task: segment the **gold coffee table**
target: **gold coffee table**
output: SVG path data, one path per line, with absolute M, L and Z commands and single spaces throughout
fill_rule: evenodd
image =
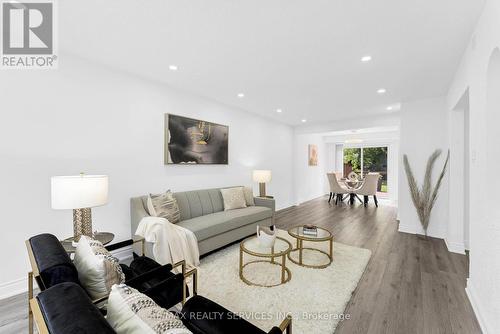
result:
M 242 281 L 249 285 L 264 287 L 273 287 L 287 283 L 291 278 L 291 272 L 286 266 L 286 258 L 292 248 L 291 243 L 285 239 L 277 236 L 274 247 L 270 248 L 261 246 L 256 236 L 252 236 L 244 240 L 240 244 L 239 275 Z M 246 267 L 256 263 L 267 263 L 271 265 L 276 265 L 281 267 L 281 274 L 280 283 L 269 285 L 259 284 L 251 281 L 244 276 L 243 269 Z M 245 263 L 244 262 L 244 255 L 245 253 L 254 257 L 262 258 L 262 260 L 251 260 Z M 274 259 L 281 257 L 281 261 L 277 261 Z
M 288 256 L 289 260 L 296 264 L 304 267 L 320 269 L 328 267 L 332 263 L 333 257 L 333 236 L 328 230 L 318 227 L 317 228 L 317 236 L 305 235 L 303 232 L 303 226 L 297 226 L 288 230 L 289 235 L 296 239 L 296 247 L 289 252 Z M 329 260 L 327 263 L 319 264 L 305 264 L 303 261 L 303 250 L 305 249 L 312 251 L 321 253 L 327 256 Z M 303 244 L 304 241 L 313 242 L 329 242 L 329 253 L 319 249 L 310 247 L 304 247 Z M 298 261 L 292 258 L 291 254 L 295 252 L 299 252 Z

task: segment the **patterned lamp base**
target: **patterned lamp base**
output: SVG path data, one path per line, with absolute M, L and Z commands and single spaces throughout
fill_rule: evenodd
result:
M 93 234 L 92 229 L 91 208 L 83 208 L 81 209 L 74 209 L 73 214 L 74 242 L 78 242 L 82 234 L 83 235 L 91 237 Z
M 259 197 L 266 197 L 266 184 L 264 183 L 259 183 Z

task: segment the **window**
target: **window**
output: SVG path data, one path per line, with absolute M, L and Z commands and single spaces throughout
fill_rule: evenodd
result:
M 388 147 L 352 147 L 350 148 L 344 148 L 343 153 L 343 161 L 344 165 L 343 172 L 345 178 L 352 170 L 362 177 L 370 172 L 379 173 L 381 176 L 378 187 L 378 192 L 383 193 L 388 193 L 387 182 L 387 165 Z
M 344 151 L 344 168 L 343 173 L 345 178 L 352 171 L 353 171 L 359 175 L 362 175 L 362 163 L 361 148 L 344 148 L 343 153 Z

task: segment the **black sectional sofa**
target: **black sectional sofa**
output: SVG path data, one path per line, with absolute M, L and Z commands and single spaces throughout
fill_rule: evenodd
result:
M 34 318 L 40 333 L 60 334 L 77 333 L 115 333 L 104 318 L 104 312 L 97 307 L 104 300 L 91 300 L 78 279 L 78 273 L 75 266 L 57 238 L 50 234 L 41 234 L 29 239 L 26 243 L 33 271 L 29 275 L 30 279 L 35 279 L 41 291 L 37 296 L 33 298 L 33 291 L 29 292 L 30 304 L 29 308 L 30 332 L 32 332 Z M 216 303 L 197 294 L 197 276 L 196 269 L 186 272 L 184 262 L 162 266 L 151 259 L 143 256 L 136 256 L 130 266 L 121 265 L 126 277 L 126 284 L 149 296 L 161 307 L 169 308 L 179 303 L 183 305 L 179 315 L 185 326 L 195 334 L 265 334 L 267 333 Z M 269 334 L 291 333 L 291 318 L 287 317 L 279 327 L 272 328 Z M 130 245 L 135 242 L 131 240 L 106 247 L 111 250 Z M 185 280 L 188 276 L 193 276 L 192 296 L 188 299 L 189 291 Z M 181 273 L 174 274 L 171 269 L 181 265 Z M 202 313 L 219 315 L 216 317 L 199 317 Z

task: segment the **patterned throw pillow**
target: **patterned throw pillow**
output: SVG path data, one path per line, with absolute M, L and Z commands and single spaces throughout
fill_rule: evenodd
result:
M 74 264 L 77 269 L 80 281 L 88 293 L 94 300 L 99 298 L 108 296 L 113 285 L 125 282 L 125 277 L 119 264 L 119 260 L 115 257 L 111 255 L 109 251 L 105 249 L 101 242 L 85 236 L 81 236 L 75 251 Z
M 134 334 L 138 333 L 145 334 L 188 334 L 192 332 L 187 329 L 176 315 L 160 307 L 150 298 L 134 289 L 122 284 L 113 286 L 108 300 L 107 309 L 107 321 L 118 334 Z
M 177 224 L 180 220 L 180 213 L 177 201 L 173 196 L 169 189 L 168 191 L 162 194 L 149 194 L 147 204 L 148 210 L 150 215 L 155 217 L 159 217 L 167 219 L 170 223 Z
M 247 207 L 248 206 L 255 206 L 253 191 L 253 189 L 249 187 L 244 187 L 244 194 Z
M 244 194 L 243 187 L 236 187 L 232 188 L 220 189 L 223 198 L 224 206 L 225 211 L 247 207 Z

